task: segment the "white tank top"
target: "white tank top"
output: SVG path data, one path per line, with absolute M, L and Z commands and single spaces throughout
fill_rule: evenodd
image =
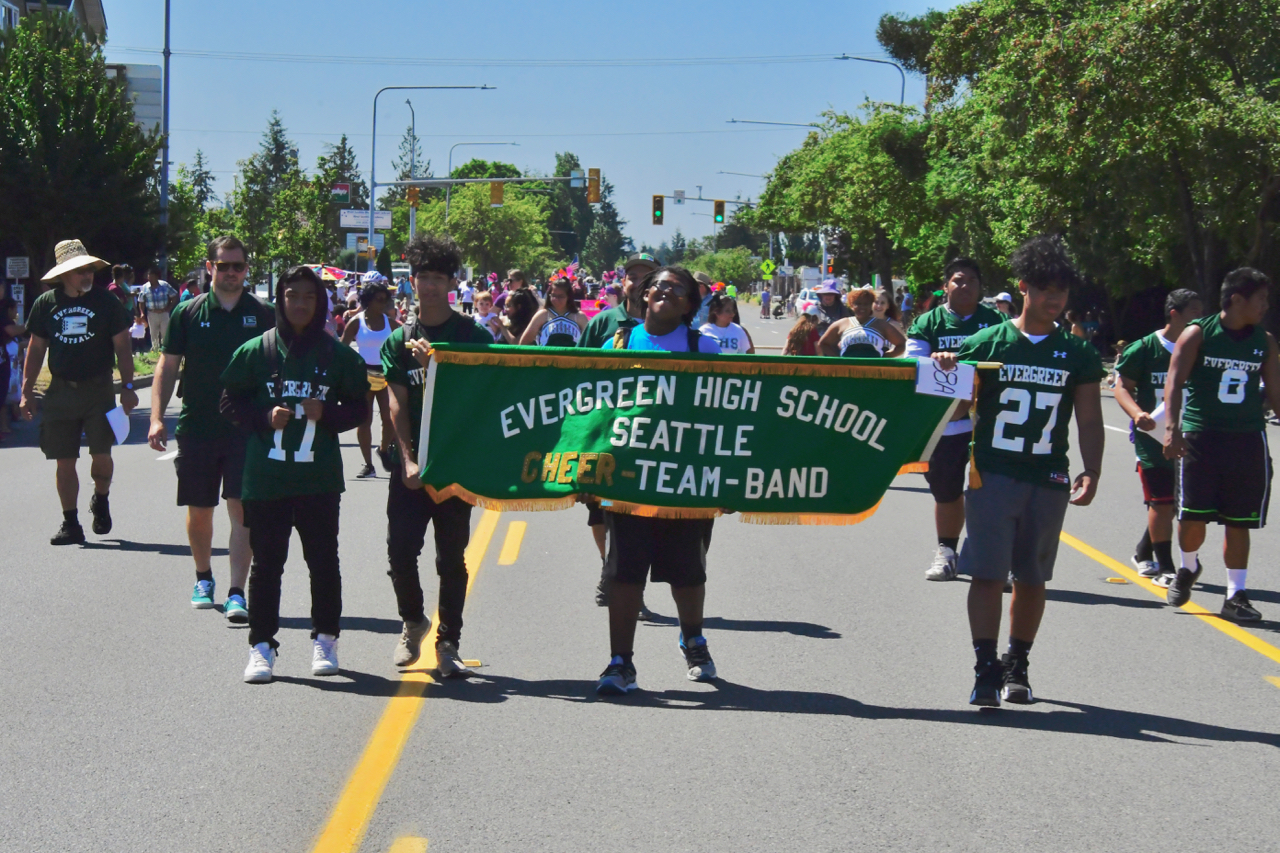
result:
M 381 354 L 381 347 L 392 331 L 389 319 L 384 318 L 384 328 L 380 331 L 371 330 L 365 321 L 365 312 L 361 311 L 357 316 L 359 326 L 355 339 L 355 347 L 367 366 L 381 368 L 382 363 Z

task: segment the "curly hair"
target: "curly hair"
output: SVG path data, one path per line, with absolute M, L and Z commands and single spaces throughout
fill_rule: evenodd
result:
M 528 326 L 539 307 L 538 298 L 531 290 L 525 288 L 509 292 L 505 301 L 505 307 L 511 309 L 508 315 L 510 319 L 510 331 L 518 340 Z
M 385 295 L 390 299 L 391 291 L 387 285 L 379 283 L 372 283 L 364 287 L 360 292 L 358 298 L 361 309 L 367 309 L 379 295 Z
M 405 255 L 410 266 L 411 274 L 416 277 L 420 271 L 436 272 L 454 278 L 462 267 L 461 250 L 449 235 L 436 235 L 423 232 L 417 235 L 405 248 Z
M 1080 284 L 1080 277 L 1061 238 L 1055 235 L 1041 235 L 1026 241 L 1015 251 L 1010 259 L 1010 267 L 1017 279 L 1039 289 L 1054 286 L 1068 289 Z

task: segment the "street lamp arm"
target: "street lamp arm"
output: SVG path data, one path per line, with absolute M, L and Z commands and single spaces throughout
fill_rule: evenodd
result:
M 905 105 L 905 72 L 901 65 L 891 61 L 843 54 L 833 59 L 840 60 L 854 60 L 889 65 L 895 68 L 899 73 L 901 78 L 900 101 L 900 105 Z

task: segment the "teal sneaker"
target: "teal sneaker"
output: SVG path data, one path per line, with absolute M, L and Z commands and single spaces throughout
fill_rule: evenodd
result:
M 243 597 L 237 594 L 230 595 L 224 605 L 224 615 L 227 621 L 234 624 L 246 624 L 248 621 L 248 613 L 245 601 Z
M 191 600 L 191 606 L 195 609 L 211 609 L 215 607 L 213 598 L 215 587 L 214 581 L 208 581 L 198 580 L 195 585 Z

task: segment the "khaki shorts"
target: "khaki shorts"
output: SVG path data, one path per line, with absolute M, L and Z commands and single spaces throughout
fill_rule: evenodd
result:
M 79 459 L 82 435 L 87 437 L 91 455 L 109 454 L 116 439 L 105 414 L 116 405 L 112 374 L 108 373 L 96 378 L 72 382 L 54 376 L 43 400 L 39 445 L 47 459 Z

